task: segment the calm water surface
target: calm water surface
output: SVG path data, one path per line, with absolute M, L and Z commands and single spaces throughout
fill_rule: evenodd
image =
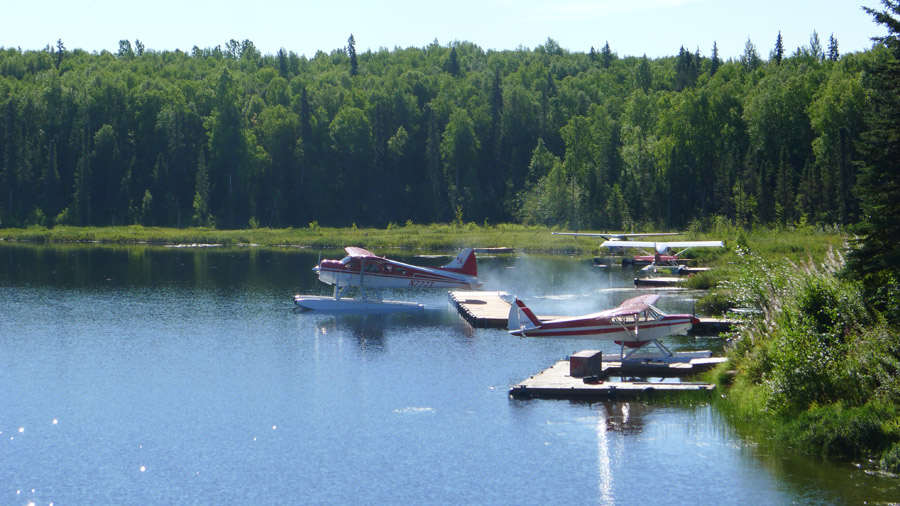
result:
M 597 504 L 854 504 L 900 501 L 896 480 L 869 474 L 853 466 L 828 465 L 773 448 L 762 438 L 741 436 L 713 407 L 622 402 L 515 401 L 506 394 L 512 385 L 578 350 L 597 347 L 595 342 L 516 339 L 502 330 L 472 329 L 449 307 L 445 291 L 395 292 L 388 297 L 424 301 L 427 310 L 415 315 L 336 316 L 292 313 L 289 298 L 295 293 L 328 293 L 310 271 L 320 253 L 294 250 L 0 246 L 0 504 L 332 504 L 336 503 Z M 588 263 L 563 257 L 518 256 L 479 259 L 485 289 L 515 292 L 541 314 L 577 314 L 615 305 L 631 295 L 632 271 L 593 269 Z M 668 291 L 658 305 L 664 310 L 691 311 L 696 294 Z M 676 348 L 722 348 L 718 339 L 678 339 L 667 343 Z M 400 259 L 434 266 L 450 261 L 391 254 Z

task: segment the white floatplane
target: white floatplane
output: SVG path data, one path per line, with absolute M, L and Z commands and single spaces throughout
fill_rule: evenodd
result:
M 307 310 L 360 312 L 371 311 L 385 312 L 394 311 L 410 311 L 424 308 L 421 303 L 382 300 L 381 289 L 434 288 L 477 288 L 483 284 L 477 277 L 477 260 L 473 249 L 465 249 L 450 263 L 442 267 L 428 267 L 412 265 L 378 256 L 367 250 L 357 247 L 346 247 L 347 256 L 341 260 L 322 260 L 312 270 L 317 273 L 319 280 L 334 287 L 332 296 L 294 295 L 294 302 L 297 307 Z M 348 288 L 358 288 L 359 298 L 344 297 Z
M 683 232 L 653 233 L 598 233 L 576 232 L 552 232 L 552 235 L 563 235 L 589 237 L 599 237 L 608 240 L 628 240 L 634 237 L 647 237 L 668 236 L 683 235 Z
M 673 353 L 658 340 L 672 335 L 685 334 L 700 320 L 689 314 L 666 314 L 652 305 L 659 299 L 660 294 L 648 294 L 628 299 L 615 308 L 581 316 L 542 320 L 538 317 L 520 300 L 516 298 L 509 311 L 508 330 L 510 334 L 522 337 L 560 337 L 610 341 L 620 345 L 620 360 L 656 360 L 669 362 L 690 360 L 694 358 L 706 358 L 712 355 L 710 351 L 685 352 Z M 636 353 L 649 344 L 655 345 L 660 353 Z M 633 349 L 625 354 L 625 347 Z
M 724 247 L 723 241 L 638 241 L 616 240 L 606 240 L 599 246 L 609 248 L 639 248 L 643 254 L 631 257 L 631 261 L 635 264 L 672 265 L 678 263 L 682 254 L 691 248 L 704 247 Z M 669 249 L 679 249 L 675 254 L 669 254 Z
M 610 245 L 606 247 L 611 251 L 619 253 L 625 248 L 635 247 L 636 243 L 632 238 L 645 237 L 654 237 L 683 235 L 683 232 L 632 233 L 616 233 L 604 232 L 600 233 L 582 232 L 552 232 L 553 235 L 566 235 L 580 237 L 590 237 L 601 238 L 607 241 L 621 241 L 629 243 L 625 246 L 619 247 Z M 610 259 L 602 257 L 595 257 L 593 261 L 594 265 L 605 267 L 608 266 Z M 638 259 L 638 257 L 630 257 L 626 256 L 622 260 L 623 265 L 634 263 L 649 263 Z

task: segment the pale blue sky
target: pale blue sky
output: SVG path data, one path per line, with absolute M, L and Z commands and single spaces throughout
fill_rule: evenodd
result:
M 145 2 L 102 0 L 4 0 L 0 10 L 0 46 L 39 50 L 61 38 L 67 49 L 81 48 L 90 51 L 117 50 L 119 39 L 141 40 L 147 48 L 159 51 L 223 46 L 230 39 L 253 41 L 263 54 L 274 54 L 280 47 L 311 57 L 320 49 L 326 52 L 344 47 L 351 32 L 355 37 L 358 51 L 426 46 L 436 39 L 442 46 L 454 41 L 468 41 L 487 49 L 534 48 L 552 37 L 561 47 L 574 52 L 587 52 L 592 45 L 599 50 L 607 40 L 616 54 L 655 57 L 676 55 L 681 46 L 709 57 L 714 40 L 723 59 L 739 57 L 749 36 L 761 56 L 767 59 L 780 29 L 787 53 L 809 43 L 811 32 L 817 31 L 824 46 L 833 32 L 843 53 L 871 48 L 871 37 L 886 33 L 859 6 L 882 7 L 878 0 L 821 0 L 817 1 L 761 0 L 446 0 L 438 3 L 425 0 L 337 0 L 312 2 L 283 0 L 162 0 Z

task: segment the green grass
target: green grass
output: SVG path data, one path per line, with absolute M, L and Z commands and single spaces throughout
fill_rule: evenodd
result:
M 25 229 L 0 229 L 0 240 L 46 243 L 196 244 L 219 244 L 228 245 L 251 244 L 265 247 L 294 246 L 316 248 L 341 248 L 345 246 L 356 245 L 372 249 L 442 250 L 468 247 L 513 247 L 519 250 L 557 252 L 572 254 L 588 254 L 597 247 L 597 240 L 576 242 L 565 236 L 554 236 L 549 228 L 514 225 L 483 226 L 421 225 L 392 226 L 386 229 L 364 228 L 328 228 L 312 224 L 306 229 L 270 229 L 222 230 L 203 228 L 176 229 L 172 228 L 133 226 L 109 227 L 70 227 L 60 226 L 52 228 L 32 227 Z
M 205 228 L 183 228 L 145 227 L 140 225 L 107 227 L 81 227 L 59 226 L 52 228 L 37 227 L 0 229 L 0 240 L 48 243 L 75 243 L 220 244 L 228 245 L 251 244 L 263 246 L 292 246 L 341 248 L 350 245 L 360 245 L 371 248 L 439 249 L 473 246 L 478 247 L 512 247 L 518 250 L 590 255 L 602 253 L 599 248 L 602 238 L 551 235 L 556 228 L 507 224 L 488 226 L 465 224 L 461 226 L 445 224 L 390 226 L 384 229 L 370 228 L 329 228 L 312 223 L 306 228 L 224 230 Z M 705 233 L 689 232 L 684 240 L 719 239 L 726 241 L 725 249 L 695 249 L 688 252 L 697 265 L 712 265 L 728 273 L 738 258 L 734 246 L 741 244 L 765 257 L 787 258 L 798 263 L 808 258 L 821 259 L 828 247 L 842 247 L 845 238 L 839 234 L 812 231 L 808 229 L 784 230 L 760 229 L 748 232 L 730 227 L 713 228 Z

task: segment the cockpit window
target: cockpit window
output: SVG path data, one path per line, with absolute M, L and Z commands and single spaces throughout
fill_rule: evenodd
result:
M 347 265 L 351 262 L 353 257 L 349 256 L 345 256 L 341 261 L 342 264 Z

